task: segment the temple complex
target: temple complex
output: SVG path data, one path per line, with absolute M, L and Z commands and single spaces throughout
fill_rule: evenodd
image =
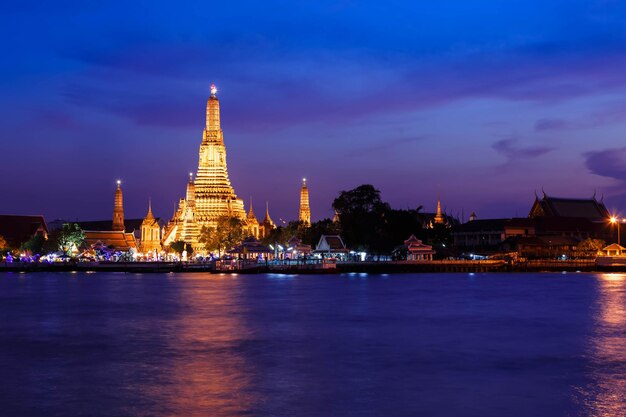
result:
M 244 228 L 252 235 L 258 238 L 269 232 L 269 226 L 273 224 L 266 211 L 266 222 L 260 225 L 250 206 L 250 212 L 246 215 L 243 201 L 237 197 L 229 179 L 226 160 L 226 151 L 223 135 L 220 124 L 220 108 L 216 86 L 211 85 L 211 94 L 207 102 L 206 111 L 206 124 L 200 146 L 198 167 L 195 177 L 190 173 L 185 198 L 180 200 L 173 216 L 165 228 L 163 235 L 163 245 L 167 246 L 173 242 L 181 240 L 191 244 L 198 250 L 203 251 L 203 247 L 198 241 L 198 236 L 203 226 L 215 227 L 219 218 L 225 216 L 239 218 L 244 224 Z
M 303 178 L 303 181 L 300 193 L 300 201 L 299 218 L 299 222 L 303 223 L 307 226 L 310 226 L 311 222 L 311 214 L 309 202 L 309 193 L 308 188 L 306 182 L 306 178 Z

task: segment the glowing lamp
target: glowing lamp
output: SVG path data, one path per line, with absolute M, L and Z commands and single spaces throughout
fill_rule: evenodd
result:
M 611 217 L 610 220 L 611 223 L 615 223 L 617 222 L 617 218 L 615 217 Z
M 216 88 L 215 84 L 211 84 L 210 90 L 212 95 L 215 95 L 217 92 L 217 86 Z
M 117 180 L 116 182 L 118 186 L 121 185 L 121 180 Z

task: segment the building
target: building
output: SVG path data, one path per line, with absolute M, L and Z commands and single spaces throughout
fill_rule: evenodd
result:
M 340 236 L 338 235 L 322 235 L 316 246 L 314 253 L 321 255 L 322 257 L 331 258 L 347 259 L 349 252 Z
M 149 201 L 148 213 L 143 220 L 140 226 L 141 230 L 140 251 L 145 254 L 151 253 L 156 255 L 162 250 L 161 241 L 161 227 L 159 223 L 159 219 L 155 218 L 152 212 L 151 205 L 151 201 Z
M 466 250 L 490 252 L 501 251 L 517 251 L 521 256 L 536 257 L 575 256 L 578 243 L 586 239 L 597 239 L 609 241 L 616 235 L 609 222 L 610 215 L 602 201 L 598 201 L 595 196 L 589 199 L 550 197 L 544 193 L 542 198 L 536 196 L 527 218 L 496 219 L 476 220 L 476 216 L 472 212 L 471 220 L 454 228 L 452 234 L 455 246 Z
M 198 241 L 199 234 L 203 227 L 216 227 L 217 221 L 220 217 L 226 216 L 239 218 L 243 222 L 245 230 L 252 231 L 255 237 L 259 237 L 262 229 L 256 220 L 246 214 L 243 201 L 237 197 L 229 179 L 226 160 L 226 150 L 223 134 L 220 123 L 220 106 L 215 85 L 211 85 L 211 94 L 207 102 L 206 111 L 206 124 L 199 150 L 199 159 L 195 179 L 191 172 L 187 186 L 185 198 L 180 200 L 177 209 L 165 228 L 163 235 L 163 245 L 167 246 L 173 242 L 181 240 L 191 244 L 197 253 L 201 253 L 205 250 Z M 270 220 L 268 214 L 266 218 Z
M 432 248 L 432 246 L 424 244 L 421 240 L 417 239 L 413 234 L 408 239 L 403 242 L 406 247 L 407 255 L 407 261 L 430 261 L 433 259 L 433 255 L 436 253 Z
M 308 188 L 306 182 L 306 178 L 303 178 L 302 186 L 300 192 L 300 199 L 299 218 L 299 222 L 300 222 L 309 227 L 311 223 L 311 214 L 309 202 L 309 193 Z
M 243 240 L 243 242 L 228 252 L 232 256 L 240 259 L 257 260 L 261 260 L 265 261 L 274 259 L 274 250 L 267 246 L 262 244 L 259 240 L 252 236 L 251 236 Z
M 41 236 L 46 240 L 48 236 L 48 229 L 43 216 L 39 215 L 0 215 L 0 235 L 6 242 L 7 247 L 17 249 L 23 244 L 27 242 L 32 238 L 36 236 Z

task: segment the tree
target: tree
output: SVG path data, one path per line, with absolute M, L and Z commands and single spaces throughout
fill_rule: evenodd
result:
M 63 251 L 64 253 L 69 254 L 83 244 L 85 237 L 84 233 L 80 227 L 76 224 L 67 224 L 66 222 L 63 226 L 58 235 L 57 241 L 59 250 Z
M 181 256 L 182 256 L 182 254 L 185 249 L 185 242 L 181 240 L 179 240 L 171 243 L 169 247 L 173 251 Z
M 6 249 L 8 246 L 8 244 L 4 237 L 1 234 L 0 237 L 0 249 Z
M 605 246 L 605 242 L 604 240 L 588 238 L 580 242 L 577 246 L 577 251 L 579 256 L 588 257 L 593 257 L 597 256 L 598 252 L 602 250 Z
M 368 183 L 348 191 L 342 191 L 332 204 L 333 208 L 338 214 L 342 236 L 349 247 L 376 253 L 384 252 L 385 248 L 381 239 L 384 232 L 385 217 L 390 208 L 388 204 L 383 202 L 380 196 L 380 191 Z
M 43 235 L 35 235 L 26 242 L 21 245 L 21 250 L 28 252 L 34 255 L 37 254 L 42 254 L 46 240 Z
M 203 226 L 200 232 L 199 241 L 200 243 L 204 244 L 206 250 L 210 252 L 217 251 L 220 256 L 222 252 L 231 249 L 242 241 L 244 237 L 244 223 L 238 217 L 222 216 L 217 219 L 215 227 L 211 227 Z
M 187 256 L 190 257 L 193 255 L 194 251 L 194 250 L 191 244 L 190 243 L 186 243 L 185 245 L 185 249 L 187 253 Z

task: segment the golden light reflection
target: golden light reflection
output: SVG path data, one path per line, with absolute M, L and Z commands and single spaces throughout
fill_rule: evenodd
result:
M 251 333 L 244 324 L 242 305 L 234 299 L 240 295 L 240 287 L 232 285 L 214 285 L 205 279 L 198 279 L 191 285 L 185 285 L 180 294 L 181 312 L 178 319 L 173 324 L 174 337 L 167 338 L 171 345 L 167 349 L 171 360 L 167 364 L 168 372 L 162 373 L 165 379 L 154 386 L 159 392 L 145 394 L 161 399 L 165 399 L 164 409 L 168 411 L 165 415 L 188 416 L 203 416 L 224 417 L 246 415 L 257 401 L 257 396 L 253 390 L 252 377 L 254 368 L 246 358 L 245 349 L 251 339 Z
M 591 348 L 591 378 L 593 383 L 586 392 L 586 404 L 589 410 L 589 415 L 607 417 L 626 416 L 626 274 L 602 274 L 599 283 L 598 312 L 595 318 L 595 328 Z

